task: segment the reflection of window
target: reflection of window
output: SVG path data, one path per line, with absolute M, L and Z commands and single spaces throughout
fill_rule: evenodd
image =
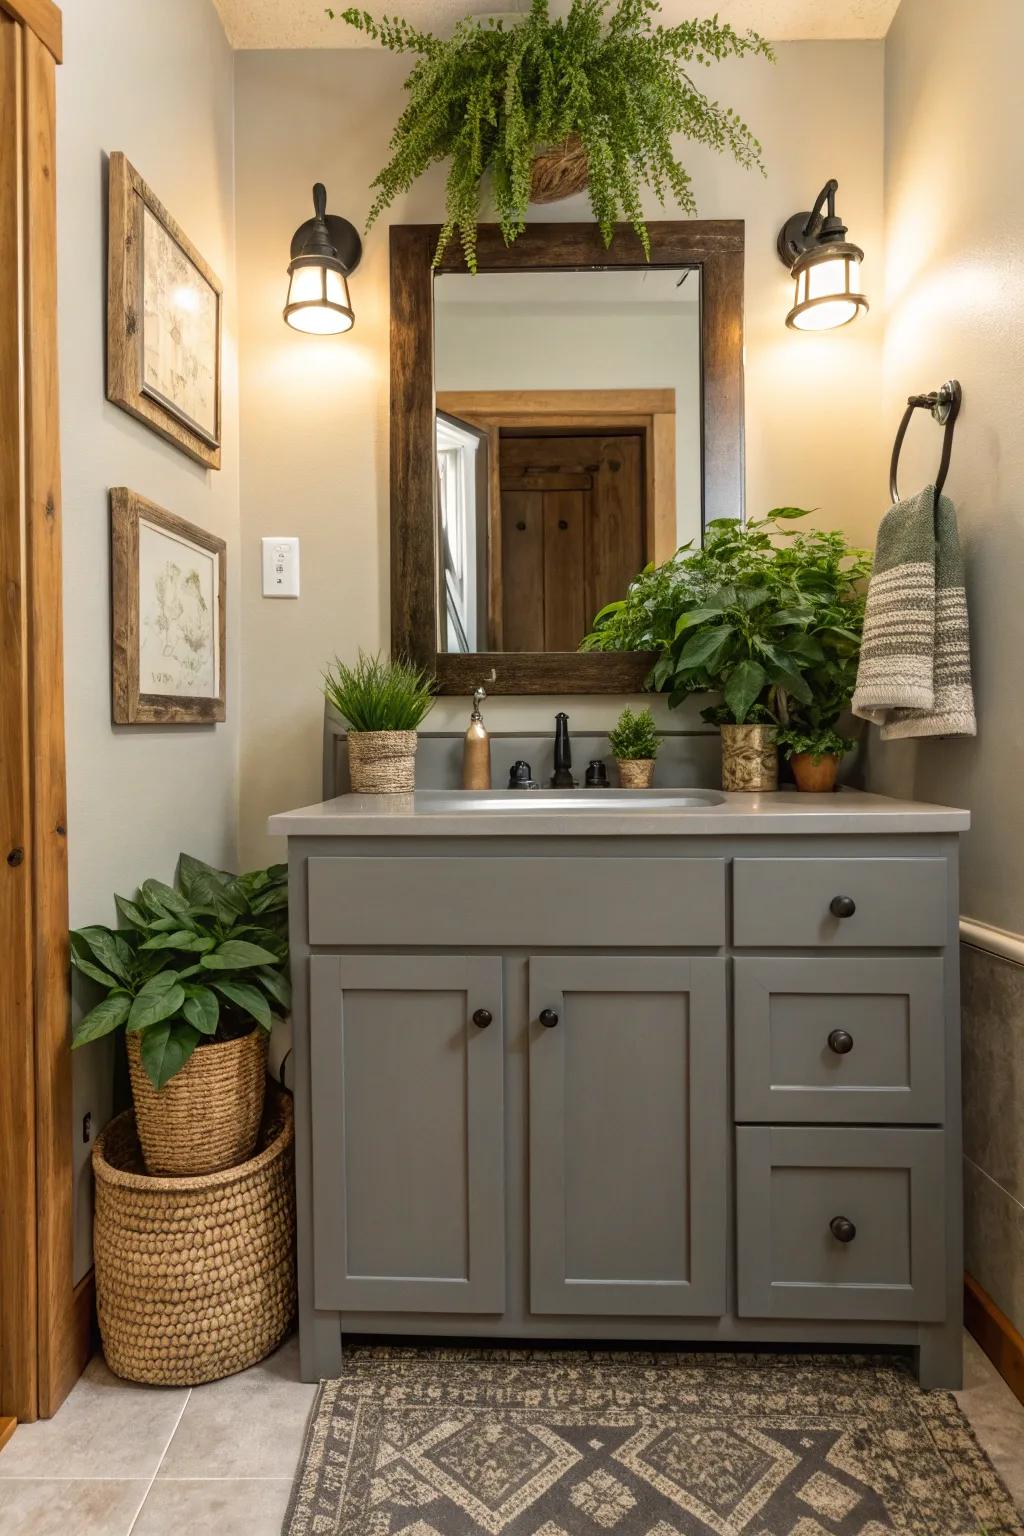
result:
M 476 455 L 479 444 L 478 436 L 453 421 L 438 416 L 436 429 L 438 514 L 440 524 L 446 600 L 446 649 L 451 653 L 477 650 L 476 535 Z

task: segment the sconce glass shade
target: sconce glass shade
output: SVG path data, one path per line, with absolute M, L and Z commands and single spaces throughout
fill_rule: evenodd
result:
M 290 280 L 284 315 L 287 324 L 300 332 L 319 335 L 340 334 L 352 328 L 354 320 L 346 276 L 338 263 L 324 257 L 304 257 L 292 262 L 289 267 Z
M 786 318 L 787 327 L 806 331 L 820 331 L 841 327 L 869 308 L 867 297 L 861 290 L 860 269 L 863 253 L 858 247 L 843 241 L 834 241 L 811 248 L 798 257 L 792 268 L 795 284 L 794 304 Z

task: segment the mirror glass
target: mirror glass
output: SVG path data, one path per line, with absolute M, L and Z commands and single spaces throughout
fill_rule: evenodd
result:
M 701 405 L 700 276 L 698 268 L 438 274 L 434 283 L 437 492 L 440 649 L 450 652 L 574 652 L 602 606 L 624 595 L 629 582 L 650 560 L 660 563 L 701 532 Z

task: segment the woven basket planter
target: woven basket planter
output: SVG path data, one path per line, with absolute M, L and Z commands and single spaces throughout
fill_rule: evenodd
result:
M 124 1379 L 156 1385 L 196 1385 L 238 1372 L 268 1355 L 287 1334 L 295 1312 L 294 1127 L 290 1095 L 272 1088 L 258 1155 L 240 1166 L 221 1173 L 186 1179 L 153 1178 L 145 1175 L 132 1111 L 116 1117 L 98 1138 L 93 1153 L 96 1194 L 94 1241 L 97 1300 L 103 1349 L 110 1368 Z
M 536 155 L 532 161 L 530 202 L 537 204 L 545 204 L 561 200 L 584 190 L 588 183 L 589 166 L 586 152 L 578 136 L 571 133 L 563 143 L 549 148 Z
M 620 760 L 616 760 L 620 786 L 624 788 L 649 788 L 653 782 L 656 759 L 646 759 Z
M 131 1084 L 139 1135 L 147 1171 L 152 1175 L 197 1176 L 230 1168 L 250 1157 L 256 1144 L 263 1112 L 266 1083 L 267 1033 L 259 1026 L 240 1039 L 198 1046 L 184 1067 L 160 1090 L 153 1085 L 141 1061 L 140 1037 L 136 1031 L 126 1035 Z
M 722 787 L 724 791 L 767 792 L 776 790 L 778 783 L 778 756 L 775 740 L 777 727 L 770 725 L 734 725 L 721 726 L 722 754 Z
M 351 787 L 354 793 L 411 793 L 415 786 L 415 755 L 417 747 L 417 731 L 349 732 L 346 736 Z

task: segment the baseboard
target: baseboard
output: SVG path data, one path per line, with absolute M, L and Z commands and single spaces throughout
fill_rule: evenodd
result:
M 0 1419 L 0 1451 L 10 1438 L 14 1431 L 17 1421 L 12 1417 L 4 1417 Z
M 1024 1338 L 1011 1321 L 999 1308 L 983 1288 L 969 1275 L 965 1275 L 964 1310 L 965 1325 L 1017 1398 L 1024 1404 Z

